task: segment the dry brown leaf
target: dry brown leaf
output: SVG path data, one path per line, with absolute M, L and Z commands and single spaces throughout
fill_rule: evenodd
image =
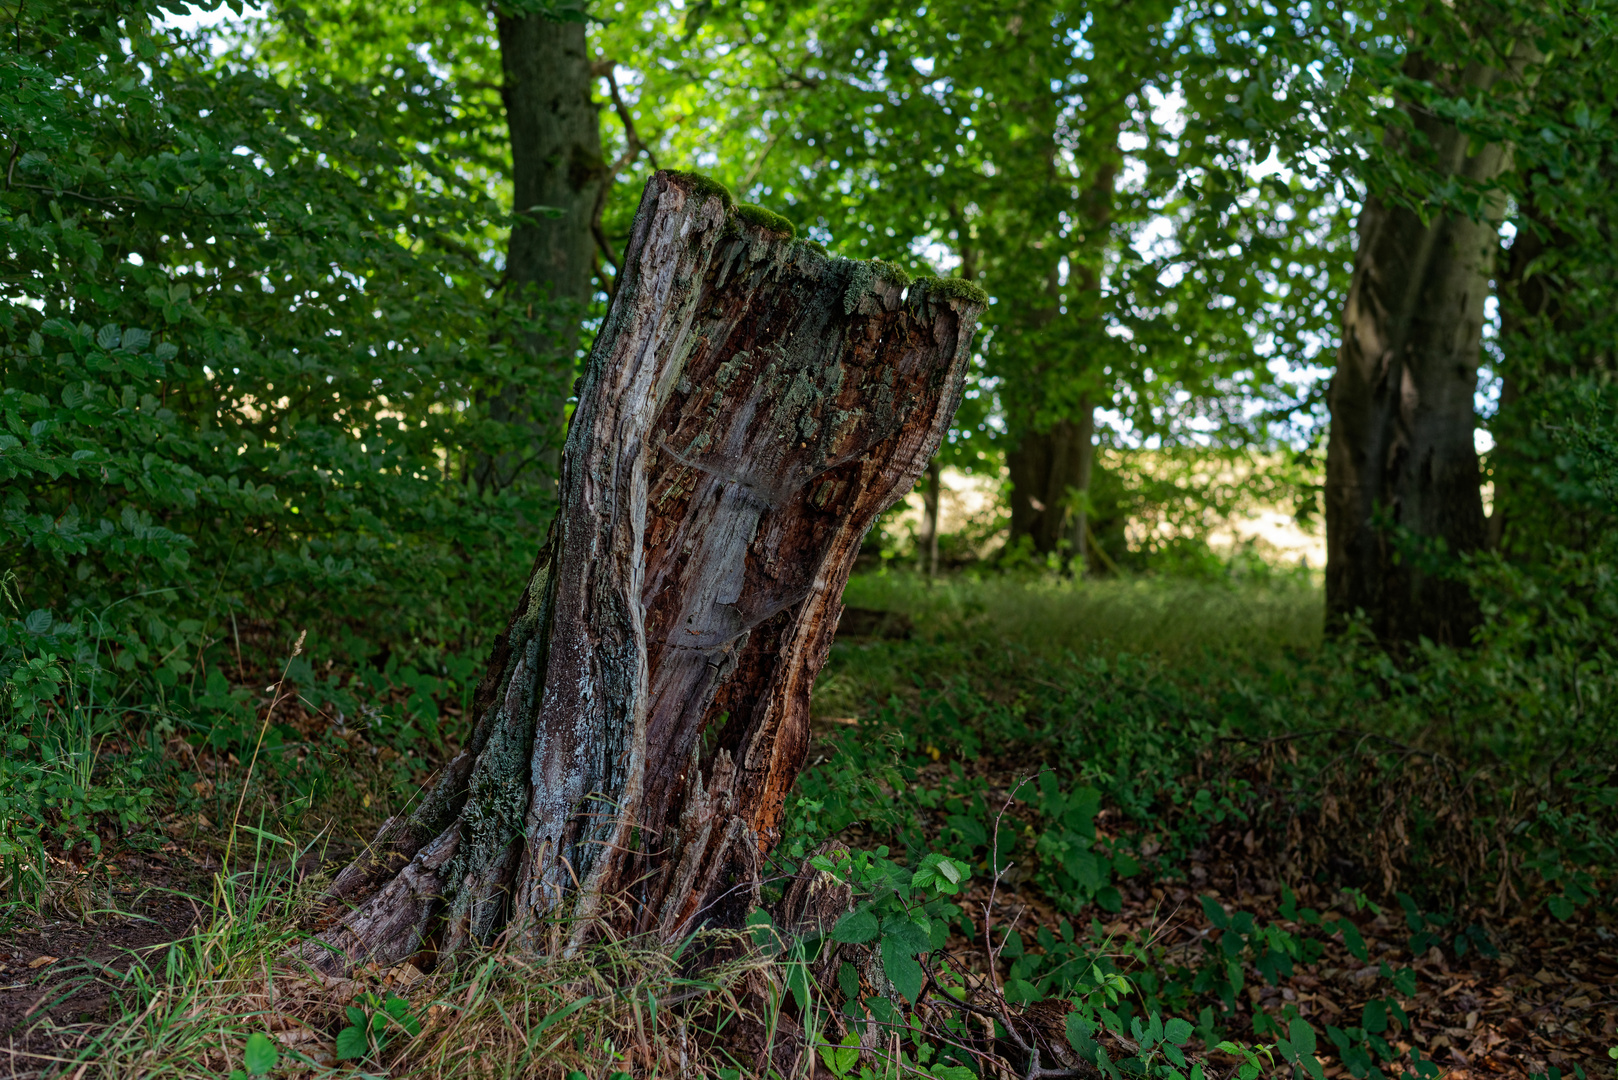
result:
M 29 962 L 28 967 L 31 969 L 37 969 L 56 962 L 60 959 L 54 956 L 42 955 Z

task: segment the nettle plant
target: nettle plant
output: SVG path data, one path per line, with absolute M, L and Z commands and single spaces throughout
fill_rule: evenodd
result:
M 821 854 L 811 859 L 811 866 L 846 880 L 864 898 L 833 927 L 831 938 L 838 944 L 874 944 L 881 961 L 883 975 L 907 1002 L 919 1002 L 925 971 L 917 957 L 944 948 L 952 925 L 964 919 L 963 909 L 953 901 L 972 873 L 966 863 L 935 852 L 927 853 L 913 872 L 888 859 L 888 848 L 881 847 L 872 852 L 852 852 L 844 860 Z
M 966 978 L 945 949 L 952 930 L 982 941 L 960 900 L 973 874 L 968 862 L 939 852 L 925 852 L 912 870 L 890 859 L 887 847 L 869 851 L 834 850 L 813 856 L 809 865 L 850 885 L 858 901 L 827 933 L 780 945 L 788 990 L 817 1034 L 815 1044 L 823 1066 L 836 1077 L 869 1080 L 894 1072 L 912 1071 L 944 1080 L 967 1080 L 977 1074 L 969 1047 L 981 1039 L 981 997 L 986 984 Z M 1067 1004 L 1066 1039 L 1078 1058 L 1114 1080 L 1127 1076 L 1182 1080 L 1204 1080 L 1206 1067 L 1189 1055 L 1193 1038 L 1211 1045 L 1206 1027 L 1150 1009 L 1138 1012 L 1130 999 L 1141 997 L 1139 989 L 1098 949 L 1089 948 L 1064 920 L 1059 937 L 1042 928 L 1038 933 L 1039 951 L 1026 949 L 1016 932 L 997 933 L 1001 943 L 991 954 L 1012 961 L 1001 995 L 1007 1007 L 1057 999 Z M 847 1033 L 835 1042 L 823 1033 L 832 1026 L 828 999 L 836 996 L 814 984 L 813 971 L 829 950 L 847 945 L 868 950 L 862 963 L 858 952 L 842 954 L 834 976 L 843 1002 L 838 1020 Z M 1240 1058 L 1236 1076 L 1251 1080 L 1275 1064 L 1272 1049 L 1219 1042 L 1216 1048 Z M 1076 798 L 1076 831 L 1095 816 L 1093 799 Z M 778 941 L 762 911 L 753 918 L 759 943 Z M 1102 1044 L 1108 1034 L 1134 1049 L 1115 1062 Z M 995 1020 L 995 1040 L 1016 1042 L 1020 1037 Z M 876 1065 L 868 1051 L 873 1044 L 890 1048 Z M 925 998 L 931 1007 L 917 1010 Z
M 1123 900 L 1113 880 L 1131 877 L 1140 871 L 1139 861 L 1113 843 L 1106 844 L 1106 853 L 1097 850 L 1098 840 L 1095 820 L 1101 806 L 1102 792 L 1084 785 L 1063 793 L 1052 771 L 1040 776 L 1037 806 L 1044 825 L 1034 845 L 1040 861 L 1035 877 L 1044 892 L 1075 912 L 1092 902 L 1106 912 L 1118 912 Z

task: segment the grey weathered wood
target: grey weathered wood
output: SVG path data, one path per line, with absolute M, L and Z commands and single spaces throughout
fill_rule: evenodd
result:
M 830 649 L 845 584 L 862 538 L 879 513 L 911 488 L 942 439 L 958 402 L 982 294 L 964 281 L 927 279 L 908 284 L 895 267 L 835 259 L 773 227 L 769 217 L 733 208 L 723 190 L 700 178 L 660 171 L 644 190 L 619 290 L 588 365 L 564 454 L 560 513 L 479 691 L 473 740 L 417 814 L 392 824 L 371 857 L 345 870 L 333 891 L 355 906 L 323 935 L 335 952 L 305 954 L 330 973 L 364 960 L 393 963 L 426 948 L 449 954 L 507 931 L 531 950 L 579 940 L 598 926 L 673 938 L 701 925 L 738 925 L 756 900 L 761 861 L 778 838 L 784 802 L 807 753 L 809 690 Z

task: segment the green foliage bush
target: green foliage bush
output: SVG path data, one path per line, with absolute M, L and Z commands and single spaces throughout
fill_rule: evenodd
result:
M 536 436 L 533 416 L 494 421 L 485 405 L 509 383 L 560 402 L 573 369 L 572 356 L 534 356 L 504 344 L 564 313 L 541 298 L 506 295 L 486 240 L 504 216 L 476 170 L 439 149 L 457 121 L 454 94 L 422 64 L 315 82 L 211 55 L 206 42 L 163 27 L 157 3 L 127 0 L 94 9 L 57 1 L 34 6 L 0 47 L 0 123 L 13 149 L 0 206 L 0 241 L 8 298 L 0 307 L 0 563 L 12 576 L 17 602 L 0 627 L 6 737 L 27 740 L 38 763 L 56 713 L 39 713 L 52 685 L 92 695 L 96 714 L 122 732 L 122 718 L 159 714 L 226 749 L 252 706 L 222 683 L 275 667 L 298 632 L 308 630 L 315 664 L 298 679 L 323 704 L 313 671 L 326 663 L 430 670 L 436 678 L 481 649 L 519 586 L 551 504 L 542 464 L 558 433 Z M 500 488 L 477 482 L 480 462 L 496 456 L 528 462 L 527 480 Z

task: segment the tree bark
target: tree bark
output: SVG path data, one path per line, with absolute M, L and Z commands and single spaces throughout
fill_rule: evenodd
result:
M 704 925 L 738 926 L 757 898 L 762 861 L 778 838 L 785 799 L 807 752 L 809 689 L 832 644 L 842 592 L 862 538 L 879 513 L 910 489 L 938 447 L 958 403 L 982 294 L 965 282 L 924 279 L 906 287 L 879 265 L 832 258 L 738 216 L 719 186 L 686 174 L 657 172 L 643 192 L 619 288 L 591 357 L 563 453 L 561 509 L 476 696 L 474 736 L 418 810 L 384 828 L 371 854 L 343 871 L 332 891 L 351 907 L 303 955 L 329 974 L 369 961 L 387 965 L 414 955 L 424 965 L 504 934 L 526 950 L 571 948 L 601 929 L 673 939 Z
M 1011 488 L 1011 538 L 1029 536 L 1037 554 L 1050 554 L 1073 542 L 1075 511 L 1072 493 L 1088 490 L 1093 461 L 1094 407 L 1086 403 L 1078 411 L 1078 418 L 1058 421 L 1046 432 L 1027 432 L 1007 457 Z
M 1326 484 L 1328 622 L 1335 627 L 1362 611 L 1381 640 L 1410 642 L 1421 636 L 1443 643 L 1466 643 L 1479 616 L 1466 585 L 1433 571 L 1431 559 L 1400 548 L 1400 530 L 1438 559 L 1474 550 L 1486 541 L 1475 440 L 1474 405 L 1484 312 L 1498 239 L 1498 208 L 1476 220 L 1444 213 L 1425 223 L 1411 210 L 1371 196 L 1361 212 L 1355 268 L 1343 318 L 1343 336 L 1329 398 L 1331 421 Z M 1424 109 L 1411 113 L 1443 173 L 1473 184 L 1488 185 L 1510 166 L 1510 148 L 1491 143 L 1470 154 L 1469 137 Z M 1501 72 L 1470 70 L 1462 79 L 1474 91 L 1501 81 Z M 1410 63 L 1416 76 L 1442 82 L 1445 73 L 1426 67 L 1417 56 Z
M 477 468 L 480 486 L 497 490 L 511 484 L 529 463 L 548 457 L 552 473 L 556 465 L 553 448 L 559 436 L 581 318 L 591 298 L 596 244 L 592 231 L 594 208 L 607 173 L 601 154 L 598 109 L 591 96 L 591 71 L 584 22 L 551 22 L 536 14 L 500 16 L 498 29 L 503 75 L 502 89 L 512 156 L 513 207 L 516 218 L 508 243 L 505 284 L 508 296 L 539 324 L 518 337 L 517 347 L 541 368 L 553 367 L 556 377 L 537 387 L 509 382 L 489 402 L 491 419 L 525 424 L 534 434 L 535 445 L 527 452 L 484 457 Z

